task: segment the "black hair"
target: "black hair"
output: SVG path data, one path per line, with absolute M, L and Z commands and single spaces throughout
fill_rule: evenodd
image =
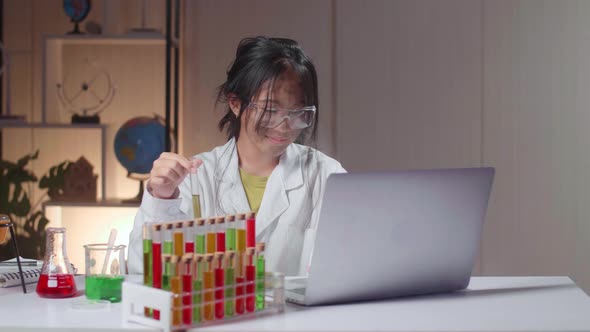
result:
M 316 109 L 313 124 L 302 131 L 296 142 L 303 144 L 315 141 L 317 134 L 317 126 L 319 109 L 318 86 L 316 70 L 311 60 L 303 51 L 296 41 L 284 38 L 270 38 L 261 36 L 241 40 L 238 46 L 235 59 L 228 68 L 226 82 L 219 87 L 217 97 L 217 103 L 228 103 L 226 113 L 220 121 L 218 125 L 220 131 L 226 130 L 228 140 L 232 138 L 238 139 L 240 134 L 240 120 L 251 101 L 258 94 L 264 83 L 269 82 L 268 86 L 271 91 L 274 82 L 279 76 L 291 69 L 298 78 L 302 89 L 305 106 L 315 105 Z M 237 117 L 232 111 L 228 104 L 229 98 L 238 98 L 240 102 L 240 110 Z M 260 133 L 264 131 L 259 120 L 256 124 L 256 131 Z M 268 111 L 265 105 L 264 112 Z

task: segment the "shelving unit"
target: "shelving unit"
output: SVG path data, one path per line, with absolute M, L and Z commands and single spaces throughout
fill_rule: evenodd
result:
M 101 139 L 100 148 L 101 162 L 100 166 L 101 174 L 100 178 L 101 196 L 101 200 L 105 199 L 106 187 L 106 137 L 106 130 L 107 126 L 102 124 L 75 124 L 53 123 L 36 123 L 17 122 L 13 123 L 0 123 L 0 130 L 4 128 L 38 129 L 92 129 L 99 130 Z

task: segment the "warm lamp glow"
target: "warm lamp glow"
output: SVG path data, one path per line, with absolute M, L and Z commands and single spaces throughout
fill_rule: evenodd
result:
M 50 221 L 48 227 L 66 227 L 66 251 L 71 263 L 73 263 L 78 270 L 78 274 L 84 274 L 85 268 L 85 261 L 83 245 L 94 243 L 107 243 L 111 228 L 117 229 L 117 234 L 116 244 L 120 244 L 128 246 L 129 239 L 129 235 L 132 229 L 134 217 L 137 211 L 138 207 L 119 207 L 75 206 L 50 206 L 45 207 L 46 216 Z

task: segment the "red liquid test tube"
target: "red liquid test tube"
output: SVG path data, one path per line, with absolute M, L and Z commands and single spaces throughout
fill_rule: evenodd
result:
M 248 248 L 257 246 L 256 245 L 255 218 L 255 213 L 253 212 L 249 212 L 246 216 L 246 245 Z

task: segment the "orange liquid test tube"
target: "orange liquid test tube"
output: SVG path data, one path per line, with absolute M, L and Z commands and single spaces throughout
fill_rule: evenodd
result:
M 178 326 L 181 324 L 182 312 L 182 277 L 180 273 L 179 268 L 183 264 L 180 264 L 180 256 L 173 255 L 171 258 L 171 270 L 173 274 L 170 279 L 170 289 L 174 295 L 173 303 L 172 322 L 173 326 Z
M 214 254 L 216 250 L 216 235 L 215 218 L 208 218 L 206 221 L 206 253 L 209 254 Z
M 214 254 L 206 254 L 203 275 L 203 287 L 204 291 L 203 296 L 203 321 L 211 321 L 215 319 L 214 310 L 214 275 L 213 266 Z
M 184 254 L 184 235 L 183 222 L 178 222 L 174 224 L 174 235 L 173 239 L 174 245 L 174 250 L 173 254 L 180 257 Z

